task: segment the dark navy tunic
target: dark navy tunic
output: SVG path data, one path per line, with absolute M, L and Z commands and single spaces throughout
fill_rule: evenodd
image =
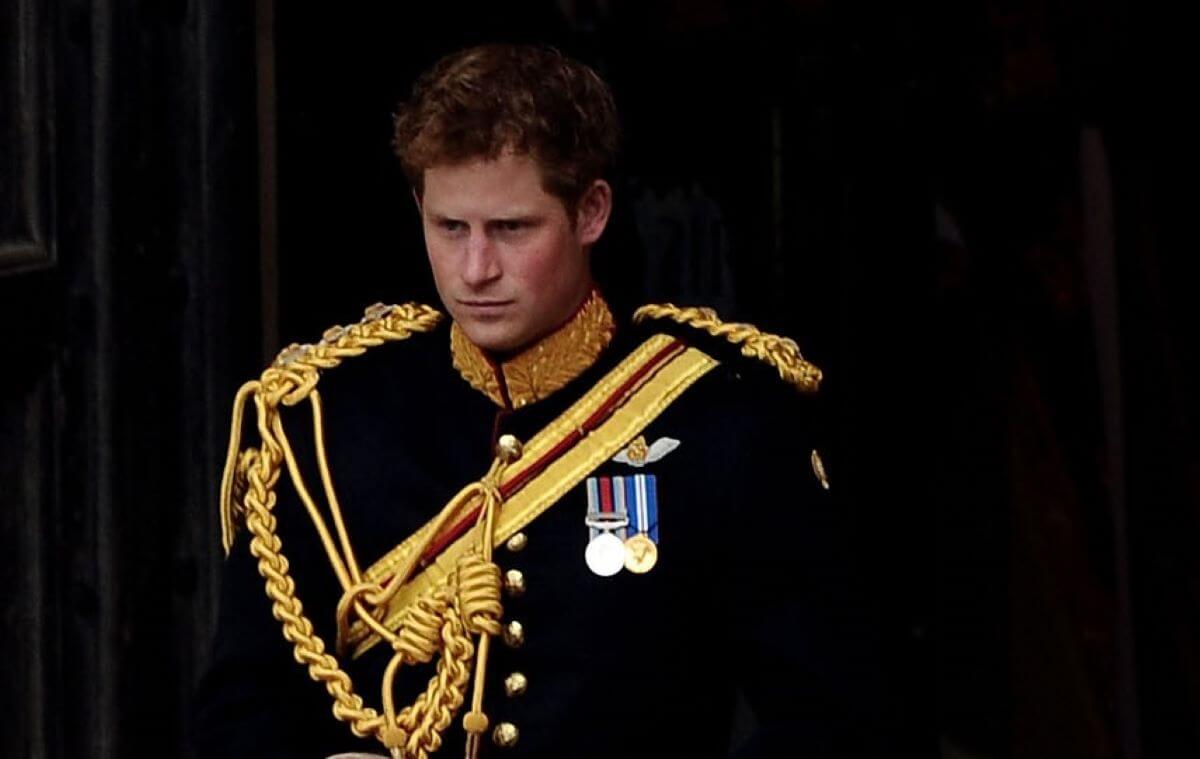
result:
M 771 367 L 740 357 L 728 343 L 682 328 L 674 332 L 722 361 L 642 432 L 650 443 L 665 436 L 680 441 L 678 449 L 641 469 L 608 461 L 594 475 L 654 474 L 659 508 L 659 560 L 648 574 L 598 577 L 584 563 L 587 499 L 583 482 L 524 530 L 529 542 L 519 553 L 496 547 L 500 569 L 519 568 L 527 581 L 524 595 L 504 599 L 505 621 L 518 620 L 526 632 L 519 649 L 493 641 L 484 709 L 492 725 L 511 721 L 520 731 L 516 746 L 500 749 L 485 738 L 482 754 L 495 757 L 860 757 L 885 755 L 876 622 L 855 569 L 856 540 L 838 504 L 836 462 L 829 467 L 832 489 L 822 489 L 810 463 L 812 449 L 821 449 L 816 400 L 781 381 Z M 434 516 L 460 488 L 486 473 L 498 434 L 510 433 L 525 441 L 550 422 L 654 331 L 673 331 L 655 322 L 643 328 L 624 324 L 595 365 L 553 395 L 519 410 L 503 410 L 464 381 L 450 363 L 448 327 L 369 350 L 321 377 L 331 469 L 356 553 L 365 568 Z M 203 757 L 316 758 L 350 750 L 386 754 L 378 743 L 356 739 L 331 713 L 331 699 L 295 660 L 273 617 L 243 529 L 226 563 L 214 655 L 198 695 L 194 742 Z M 279 483 L 278 526 L 301 600 L 331 651 L 334 639 L 334 609 L 341 590 L 285 473 Z M 379 709 L 381 673 L 391 653 L 384 644 L 356 661 L 341 660 L 367 704 Z M 287 431 L 302 460 L 312 462 L 309 411 L 304 405 L 284 411 Z M 403 669 L 396 702 L 407 705 L 423 690 L 433 665 Z M 461 711 L 437 756 L 462 757 Z M 524 673 L 529 684 L 523 695 L 507 697 L 501 683 L 512 672 Z M 731 736 L 739 693 L 753 714 L 752 723 Z M 310 491 L 321 493 L 314 464 L 305 470 Z

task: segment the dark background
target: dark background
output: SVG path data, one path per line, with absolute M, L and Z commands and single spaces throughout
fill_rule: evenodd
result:
M 0 564 L 3 598 L 0 755 L 18 757 L 182 756 L 190 693 L 207 653 L 220 559 L 215 500 L 232 394 L 286 342 L 314 340 L 327 325 L 355 320 L 369 302 L 432 298 L 414 210 L 390 148 L 390 114 L 417 72 L 453 48 L 485 40 L 548 41 L 596 66 L 613 85 L 626 128 L 614 223 L 596 256 L 599 275 L 621 308 L 647 300 L 698 301 L 795 337 L 828 377 L 824 389 L 836 438 L 828 463 L 861 527 L 861 554 L 887 607 L 889 652 L 906 755 L 957 757 L 1159 757 L 1200 755 L 1200 522 L 1194 237 L 1184 156 L 1194 138 L 1180 118 L 1191 89 L 1179 82 L 1187 27 L 1145 2 L 1043 0 L 874 5 L 858 2 L 640 2 L 307 4 L 216 0 L 7 0 L 0 17 Z

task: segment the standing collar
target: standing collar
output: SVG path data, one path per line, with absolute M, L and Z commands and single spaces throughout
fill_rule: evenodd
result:
M 473 344 L 456 322 L 451 327 L 451 352 L 454 366 L 466 381 L 501 407 L 518 409 L 545 398 L 566 385 L 593 365 L 612 339 L 616 324 L 608 305 L 597 290 L 593 290 L 570 320 L 554 331 L 508 358 L 500 360 Z

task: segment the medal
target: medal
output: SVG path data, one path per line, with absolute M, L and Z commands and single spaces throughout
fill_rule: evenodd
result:
M 625 552 L 624 561 L 625 568 L 636 574 L 643 574 L 650 571 L 656 565 L 658 552 L 656 544 L 647 535 L 640 533 L 628 539 L 624 545 Z
M 590 540 L 585 551 L 585 561 L 588 567 L 594 574 L 604 577 L 612 576 L 618 573 L 625 564 L 627 554 L 624 543 L 617 536 L 610 532 L 602 532 L 596 537 Z
M 638 474 L 629 477 L 615 478 L 623 481 L 626 503 L 629 516 L 629 536 L 625 543 L 626 554 L 624 565 L 629 571 L 638 574 L 649 572 L 657 564 L 659 534 L 656 485 L 656 476 L 648 474 Z
M 614 575 L 624 568 L 635 574 L 644 574 L 654 568 L 658 558 L 658 522 L 656 476 L 649 474 L 638 475 L 589 477 L 586 483 L 588 510 L 585 522 L 589 530 L 589 542 L 585 551 L 585 563 L 594 574 L 606 577 Z
M 586 565 L 596 575 L 606 577 L 618 574 L 625 564 L 627 554 L 624 543 L 629 522 L 624 491 L 615 492 L 613 477 L 589 477 L 586 483 L 588 510 L 585 522 L 589 530 L 589 540 L 584 556 Z

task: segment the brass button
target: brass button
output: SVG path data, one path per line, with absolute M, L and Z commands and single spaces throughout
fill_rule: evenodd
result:
M 516 745 L 519 738 L 519 732 L 517 728 L 514 724 L 507 722 L 502 722 L 497 725 L 493 731 L 492 736 L 493 741 L 498 747 L 505 748 L 510 748 Z
M 505 692 L 508 697 L 515 697 L 523 695 L 526 692 L 528 683 L 526 676 L 522 673 L 518 672 L 514 672 L 506 677 L 504 681 L 504 686 Z
M 503 639 L 506 645 L 512 648 L 519 648 L 525 643 L 525 635 L 523 625 L 518 621 L 514 620 L 505 625 L 503 632 Z
M 505 572 L 504 579 L 504 591 L 511 597 L 520 597 L 525 593 L 526 587 L 525 578 L 522 572 L 516 569 L 510 569 Z
M 522 446 L 519 440 L 514 436 L 510 434 L 502 434 L 497 441 L 497 455 L 507 463 L 512 463 L 519 459 L 522 454 Z
M 505 545 L 508 551 L 515 553 L 522 551 L 528 545 L 528 538 L 526 534 L 522 532 L 517 532 L 509 538 Z

